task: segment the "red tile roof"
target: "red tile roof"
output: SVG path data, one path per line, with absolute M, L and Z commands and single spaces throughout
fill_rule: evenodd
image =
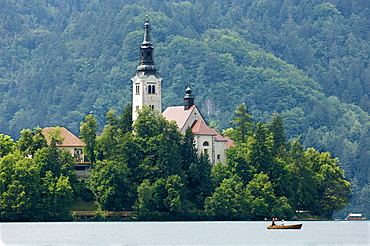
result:
M 226 145 L 226 149 L 228 149 L 233 146 L 235 146 L 235 144 L 230 138 L 226 136 L 225 139 L 227 140 Z
M 218 141 L 222 141 L 226 142 L 229 141 L 225 138 L 219 133 L 214 129 L 210 129 L 216 134 L 215 140 Z
M 184 126 L 187 120 L 193 111 L 195 107 L 195 105 L 192 106 L 192 107 L 187 110 L 184 110 L 184 106 L 168 107 L 162 114 L 168 121 L 172 121 L 172 120 L 176 121 L 177 125 L 178 125 L 179 129 L 182 129 Z
M 61 138 L 65 140 L 62 141 L 62 144 L 57 144 L 57 146 L 64 147 L 82 147 L 86 145 L 85 143 L 84 143 L 77 137 L 72 133 L 65 128 L 63 127 L 58 127 L 61 131 L 60 134 Z M 52 131 L 56 129 L 57 127 L 45 127 L 42 131 L 42 133 L 45 137 L 49 145 L 50 143 L 50 138 L 48 138 L 48 137 L 51 132 Z
M 217 135 L 205 122 L 200 120 L 196 120 L 193 124 L 191 128 L 192 128 L 192 130 L 193 134 L 198 135 Z

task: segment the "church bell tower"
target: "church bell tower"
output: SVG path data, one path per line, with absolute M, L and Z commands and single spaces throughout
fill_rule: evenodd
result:
M 136 70 L 137 70 L 136 75 L 131 79 L 133 84 L 133 90 L 132 113 L 133 121 L 137 120 L 137 111 L 141 109 L 145 104 L 155 110 L 162 112 L 161 97 L 161 83 L 163 78 L 158 74 L 157 68 L 154 63 L 153 56 L 153 50 L 154 48 L 150 40 L 149 23 L 147 15 L 146 18 L 144 35 L 144 39 L 140 48 L 140 63 Z

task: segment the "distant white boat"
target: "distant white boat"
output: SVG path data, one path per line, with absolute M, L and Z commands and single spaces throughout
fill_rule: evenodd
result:
M 364 220 L 367 218 L 361 215 L 363 214 L 359 214 L 351 213 L 344 219 L 346 220 L 350 220 L 348 221 L 355 220 Z

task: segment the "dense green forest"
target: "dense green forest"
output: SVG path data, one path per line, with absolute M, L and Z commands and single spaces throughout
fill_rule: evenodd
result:
M 365 0 L 322 0 L 307 1 L 285 0 L 163 0 L 159 1 L 105 0 L 36 0 L 31 2 L 19 0 L 0 0 L 0 114 L 0 132 L 18 139 L 21 129 L 61 125 L 78 135 L 81 120 L 92 111 L 98 122 L 98 132 L 103 132 L 106 111 L 113 109 L 120 113 L 125 104 L 131 100 L 131 85 L 130 78 L 134 76 L 139 57 L 139 48 L 142 38 L 145 13 L 149 14 L 155 51 L 155 60 L 163 80 L 163 107 L 181 104 L 185 86 L 189 80 L 196 96 L 196 102 L 206 119 L 221 131 L 230 128 L 236 106 L 245 102 L 256 122 L 270 122 L 272 113 L 277 112 L 283 118 L 288 139 L 296 139 L 300 134 L 302 143 L 306 146 L 311 146 L 321 152 L 329 151 L 334 157 L 338 157 L 345 176 L 352 184 L 352 196 L 348 211 L 365 213 L 369 218 L 370 188 L 370 149 L 369 100 L 370 2 Z
M 106 116 L 107 123 L 101 136 L 97 136 L 97 121 L 92 114 L 87 115 L 81 125 L 81 136 L 86 145 L 85 149 L 86 157 L 91 161 L 93 168 L 88 178 L 76 178 L 73 158 L 67 150 L 58 149 L 57 144 L 63 141 L 57 127 L 51 134 L 49 147 L 40 127 L 33 130 L 22 130 L 20 139 L 16 143 L 8 136 L 0 134 L 0 221 L 53 221 L 79 219 L 69 213 L 80 200 L 95 204 L 96 215 L 92 219 L 97 220 L 113 219 L 99 214 L 99 211 L 135 211 L 130 219 L 141 220 L 261 220 L 265 218 L 294 218 L 296 209 L 309 210 L 311 214 L 323 218 L 332 218 L 332 214 L 348 204 L 351 184 L 345 180 L 337 158 L 332 158 L 328 152 L 321 153 L 312 148 L 305 150 L 297 138 L 289 144 L 286 139 L 282 117 L 275 113 L 270 124 L 255 123 L 244 103 L 237 107 L 232 125 L 228 132 L 237 145 L 228 150 L 228 163 L 212 165 L 206 152 L 198 155 L 190 126 L 184 135 L 178 131 L 176 123 L 167 121 L 161 114 L 147 106 L 141 110 L 134 124 L 132 126 L 132 106 L 127 104 L 121 116 L 116 116 L 114 111 L 109 111 Z

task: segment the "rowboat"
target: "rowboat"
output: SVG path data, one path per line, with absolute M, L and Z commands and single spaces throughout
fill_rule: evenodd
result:
M 303 224 L 296 224 L 292 225 L 285 225 L 283 226 L 279 225 L 281 226 L 277 225 L 271 225 L 267 226 L 267 229 L 301 229 L 302 225 Z

